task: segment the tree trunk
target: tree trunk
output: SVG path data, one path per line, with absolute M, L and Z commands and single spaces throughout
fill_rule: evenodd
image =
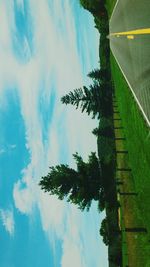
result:
M 123 180 L 119 178 L 114 179 L 117 181 L 115 182 L 121 182 Z
M 124 171 L 128 172 L 132 170 L 129 168 L 117 168 L 117 171 Z
M 116 137 L 115 140 L 122 140 L 122 141 L 127 139 L 123 137 Z
M 137 196 L 138 194 L 139 193 L 131 192 L 119 192 L 120 195 L 127 196 Z
M 116 180 L 116 185 L 123 185 L 123 182 L 117 181 Z
M 123 150 L 118 151 L 117 149 L 116 153 L 119 154 L 128 154 L 128 151 L 124 150 Z
M 143 227 L 134 227 L 132 228 L 125 228 L 125 232 L 142 232 L 147 233 L 147 229 Z
M 114 129 L 123 129 L 123 127 L 121 126 L 117 126 L 119 127 L 114 127 Z

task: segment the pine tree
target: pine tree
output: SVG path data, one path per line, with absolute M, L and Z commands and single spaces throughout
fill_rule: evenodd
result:
M 39 184 L 43 191 L 48 192 L 52 195 L 57 195 L 60 200 L 66 198 L 68 202 L 74 203 L 82 210 L 90 208 L 92 200 L 97 200 L 102 199 L 100 195 L 102 190 L 102 185 L 101 174 L 98 160 L 95 153 L 91 153 L 89 157 L 88 162 L 84 162 L 82 158 L 77 153 L 73 155 L 76 162 L 77 169 L 75 170 L 66 165 L 61 164 L 54 167 L 50 167 L 50 171 L 47 176 L 43 176 Z
M 108 80 L 110 77 L 109 71 L 106 69 L 96 69 L 92 70 L 91 72 L 89 72 L 87 76 L 92 79 L 99 80 L 101 83 Z
M 100 88 L 98 83 L 97 82 L 93 82 L 95 83 L 88 88 L 85 86 L 82 87 L 84 88 L 75 89 L 73 92 L 71 91 L 67 94 L 61 98 L 61 102 L 67 105 L 67 104 L 71 104 L 75 106 L 77 110 L 79 106 L 80 107 L 82 112 L 86 111 L 88 115 L 92 114 L 92 118 L 95 118 L 97 115 L 99 118 L 100 106 Z
M 110 242 L 109 237 L 109 231 L 107 218 L 104 218 L 102 222 L 101 221 L 101 226 L 100 231 L 99 231 L 101 236 L 103 237 L 103 241 L 106 246 L 108 246 Z
M 103 16 L 105 15 L 105 11 L 104 0 L 80 0 L 80 3 L 82 7 L 86 9 L 90 12 L 95 16 Z

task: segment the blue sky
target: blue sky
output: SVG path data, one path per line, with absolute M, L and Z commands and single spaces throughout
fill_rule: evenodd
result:
M 69 91 L 90 83 L 87 73 L 98 66 L 98 55 L 99 37 L 94 27 L 93 20 L 89 13 L 80 7 L 77 0 L 29 0 L 21 0 L 7 1 L 1 0 L 0 5 L 0 15 L 1 19 L 0 32 L 0 154 L 0 245 L 1 249 L 0 256 L 0 267 L 28 267 L 32 266 L 41 267 L 86 267 L 97 266 L 107 267 L 107 250 L 99 236 L 100 221 L 104 215 L 98 214 L 96 204 L 92 205 L 90 212 L 81 212 L 76 207 L 47 194 L 41 191 L 38 185 L 41 176 L 47 174 L 49 166 L 61 163 L 67 163 L 74 168 L 75 166 L 71 155 L 77 151 L 86 159 L 90 151 L 96 151 L 96 141 L 91 131 L 98 123 L 90 118 L 71 107 L 62 105 L 59 98 Z

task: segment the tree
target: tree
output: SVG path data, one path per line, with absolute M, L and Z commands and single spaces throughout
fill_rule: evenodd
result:
M 75 89 L 73 92 L 71 91 L 67 94 L 61 98 L 61 102 L 67 105 L 67 104 L 71 104 L 77 107 L 76 108 L 80 107 L 82 112 L 86 111 L 88 114 L 88 115 L 92 114 L 92 118 L 95 118 L 97 115 L 99 118 L 100 104 L 100 98 L 102 98 L 101 93 L 101 91 L 98 83 L 96 82 L 95 81 L 93 85 L 90 85 L 89 89 L 85 86 L 82 87 L 84 88 Z
M 99 82 L 95 80 L 94 80 L 93 84 L 89 86 L 89 89 L 85 86 L 82 88 L 75 89 L 67 94 L 61 98 L 61 102 L 67 105 L 67 104 L 71 104 L 75 106 L 76 106 L 76 110 L 79 106 L 81 108 L 81 112 L 87 111 L 88 115 L 92 114 L 92 118 L 98 117 L 98 118 L 102 117 L 106 117 L 107 118 L 111 116 L 113 111 L 111 102 L 112 96 L 112 92 L 110 83 L 105 83 L 99 84 Z
M 100 128 L 94 128 L 92 132 L 94 135 L 98 136 L 102 136 L 110 138 L 114 137 L 114 132 L 112 128 L 111 127 L 101 128 L 101 124 L 99 127 Z
M 50 195 L 57 195 L 60 200 L 66 198 L 68 202 L 74 203 L 82 210 L 86 209 L 89 210 L 92 200 L 99 200 L 101 192 L 102 184 L 101 177 L 101 173 L 98 159 L 93 151 L 89 156 L 87 163 L 83 161 L 82 157 L 78 155 L 78 153 L 74 154 L 73 156 L 76 162 L 77 167 L 76 171 L 67 165 L 62 164 L 54 167 L 50 167 L 50 171 L 47 176 L 43 177 L 42 178 L 39 184 L 42 190 L 46 192 L 50 192 Z
M 110 74 L 108 70 L 106 69 L 96 69 L 92 70 L 91 72 L 89 72 L 87 76 L 92 79 L 103 81 L 108 81 L 110 77 Z
M 104 0 L 80 0 L 80 3 L 82 7 L 86 9 L 90 12 L 95 16 L 103 16 L 105 15 L 105 11 Z
M 106 205 L 106 197 L 105 192 L 103 186 L 102 187 L 100 190 L 100 192 L 98 204 L 98 211 L 101 212 L 105 209 Z
M 115 152 L 114 154 L 115 149 L 115 145 L 114 140 L 113 138 L 109 138 L 104 136 L 99 136 L 98 141 L 100 153 L 100 159 L 103 163 L 104 164 L 108 167 L 108 165 L 114 162 L 115 158 Z
M 101 223 L 100 231 L 99 231 L 101 236 L 103 237 L 103 241 L 106 246 L 108 246 L 110 242 L 109 237 L 109 232 L 107 219 L 105 217 Z

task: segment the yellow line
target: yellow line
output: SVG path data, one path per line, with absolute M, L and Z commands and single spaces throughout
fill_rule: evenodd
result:
M 110 36 L 118 36 L 119 37 L 121 35 L 135 35 L 146 34 L 150 34 L 150 28 L 145 28 L 147 29 L 140 29 L 128 31 L 125 32 L 111 33 Z
M 133 40 L 134 39 L 134 35 L 127 35 L 127 38 Z

